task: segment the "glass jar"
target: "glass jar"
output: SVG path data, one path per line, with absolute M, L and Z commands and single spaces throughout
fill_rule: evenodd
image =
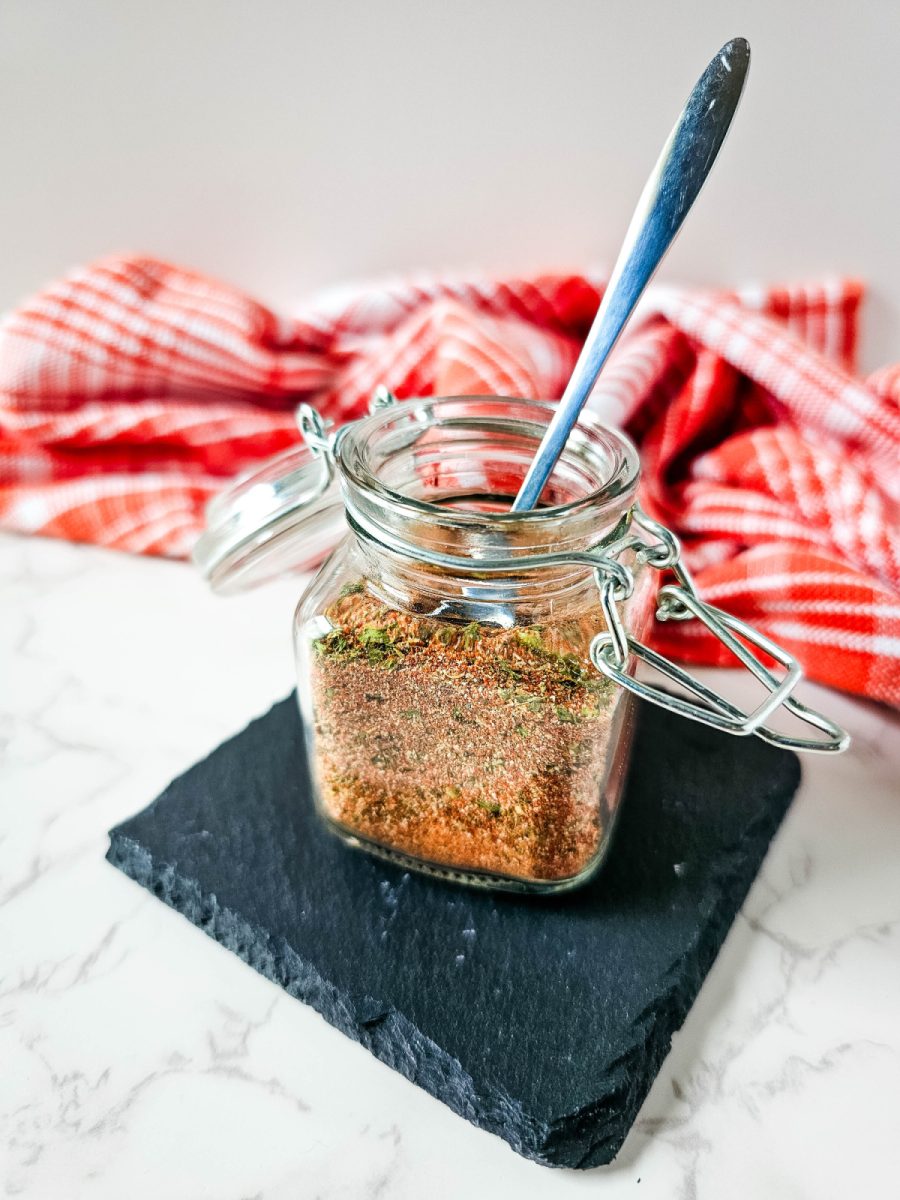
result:
M 617 814 L 632 728 L 631 696 L 602 675 L 590 660 L 590 645 L 605 625 L 591 565 L 570 558 L 621 536 L 638 479 L 638 457 L 627 439 L 591 421 L 583 423 L 556 469 L 545 508 L 513 515 L 508 510 L 553 409 L 551 405 L 511 399 L 436 399 L 386 410 L 350 429 L 340 442 L 339 462 L 351 532 L 300 601 L 294 623 L 300 699 L 319 809 L 332 828 L 349 841 L 417 868 L 500 887 L 553 891 L 579 884 L 595 870 L 607 848 Z M 651 581 L 645 569 L 627 605 L 626 628 L 639 638 L 651 608 Z
M 521 513 L 509 509 L 555 408 L 548 402 L 498 397 L 434 398 L 397 403 L 386 393 L 368 416 L 329 437 L 315 413 L 304 406 L 300 425 L 308 445 L 253 476 L 214 504 L 195 557 L 218 590 L 232 590 L 302 562 L 301 550 L 334 534 L 336 518 L 345 517 L 350 529 L 304 593 L 293 618 L 298 688 L 317 810 L 333 831 L 349 843 L 409 867 L 483 887 L 547 893 L 573 888 L 593 876 L 608 849 L 619 808 L 632 738 L 635 694 L 732 733 L 752 733 L 799 749 L 842 750 L 847 738 L 831 722 L 792 699 L 799 667 L 767 638 L 699 600 L 671 533 L 647 518 L 635 504 L 640 462 L 629 440 L 585 414 L 570 437 L 537 510 Z M 699 618 L 767 688 L 767 700 L 749 715 L 644 646 L 644 632 L 656 600 L 660 619 Z M 826 734 L 826 739 L 786 738 L 765 724 L 781 704 Z M 641 660 L 699 697 L 699 703 L 669 694 L 636 677 Z M 752 653 L 751 646 L 776 659 L 786 671 L 779 679 Z M 677 581 L 656 592 L 661 570 L 673 570 Z

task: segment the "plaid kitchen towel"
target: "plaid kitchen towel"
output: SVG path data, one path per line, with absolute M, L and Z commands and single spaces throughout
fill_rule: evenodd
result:
M 363 414 L 374 386 L 384 382 L 399 396 L 445 394 L 560 395 L 599 303 L 603 283 L 581 274 L 550 274 L 521 278 L 428 278 L 332 293 L 293 318 L 281 317 L 235 289 L 152 258 L 120 256 L 77 271 L 14 312 L 0 327 L 0 526 L 136 552 L 186 557 L 202 527 L 205 502 L 232 476 L 298 441 L 292 410 L 303 399 L 339 423 Z M 838 282 L 749 292 L 696 293 L 660 288 L 650 295 L 611 359 L 589 403 L 603 417 L 626 428 L 640 445 L 645 473 L 644 504 L 679 533 L 704 597 L 753 623 L 797 655 L 813 679 L 900 706 L 900 364 L 860 380 L 853 371 L 861 286 Z M 717 664 L 728 657 L 695 621 L 657 626 L 657 647 L 685 661 Z

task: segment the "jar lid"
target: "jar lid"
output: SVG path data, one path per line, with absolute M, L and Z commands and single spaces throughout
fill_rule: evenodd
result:
M 285 451 L 248 473 L 210 501 L 206 510 L 206 529 L 194 547 L 192 559 L 215 592 L 222 594 L 234 594 L 288 573 L 311 569 L 331 550 L 346 528 L 342 499 L 324 422 L 307 404 L 299 406 L 297 417 L 304 443 Z M 297 548 L 302 534 L 302 554 Z

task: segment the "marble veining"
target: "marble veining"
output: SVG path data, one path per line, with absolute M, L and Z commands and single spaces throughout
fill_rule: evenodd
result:
M 138 559 L 56 542 L 1 536 L 0 546 L 0 1186 L 3 1195 L 42 1198 L 345 1198 L 637 1196 L 664 1198 L 891 1196 L 900 1177 L 900 886 L 900 720 L 886 709 L 811 689 L 813 703 L 830 708 L 854 733 L 854 749 L 839 760 L 807 759 L 800 793 L 616 1163 L 586 1174 L 545 1170 L 514 1155 L 502 1142 L 470 1126 L 269 984 L 104 862 L 107 829 L 146 804 L 169 780 L 291 687 L 290 617 L 301 581 L 285 582 L 232 601 L 215 600 L 186 565 Z

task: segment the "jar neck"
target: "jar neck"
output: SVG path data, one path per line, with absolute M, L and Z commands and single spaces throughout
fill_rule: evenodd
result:
M 338 460 L 348 519 L 366 563 L 368 577 L 390 604 L 420 612 L 451 612 L 460 618 L 513 623 L 519 619 L 538 620 L 582 604 L 593 585 L 591 567 L 566 556 L 592 551 L 620 536 L 634 500 L 638 474 L 637 454 L 625 437 L 588 419 L 572 435 L 555 470 L 540 509 L 514 514 L 509 509 L 555 408 L 551 403 L 492 397 L 465 397 L 412 401 L 374 415 L 350 429 L 340 444 Z

